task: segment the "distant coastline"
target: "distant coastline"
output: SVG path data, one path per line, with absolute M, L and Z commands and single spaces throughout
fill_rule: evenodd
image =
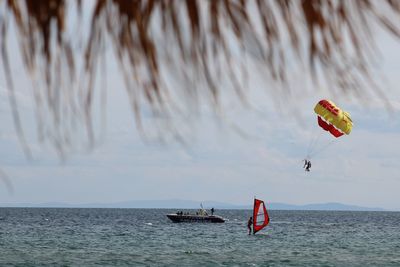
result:
M 138 200 L 110 203 L 96 203 L 76 204 L 72 204 L 60 202 L 54 202 L 31 204 L 33 203 L 4 203 L 0 204 L 0 207 L 14 207 L 59 208 L 144 208 L 153 209 L 157 208 L 162 209 L 198 209 L 201 203 L 205 209 L 213 207 L 216 209 L 252 209 L 252 205 L 237 205 L 228 203 L 213 201 L 202 201 L 204 202 L 190 200 L 174 199 L 169 199 L 167 200 Z M 321 210 L 354 211 L 386 211 L 385 209 L 377 207 L 366 207 L 332 202 L 330 203 L 317 203 L 301 205 L 298 205 L 274 202 L 270 203 L 267 202 L 268 209 L 273 210 Z

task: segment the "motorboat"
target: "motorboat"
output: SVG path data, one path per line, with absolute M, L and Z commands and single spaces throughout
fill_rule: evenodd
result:
M 227 220 L 222 217 L 214 214 L 210 215 L 203 209 L 199 209 L 199 211 L 195 214 L 191 214 L 187 212 L 182 212 L 182 211 L 171 214 L 167 214 L 166 216 L 172 221 L 177 223 L 180 222 L 190 222 L 211 223 L 223 223 Z M 212 212 L 213 214 L 213 210 L 212 208 Z

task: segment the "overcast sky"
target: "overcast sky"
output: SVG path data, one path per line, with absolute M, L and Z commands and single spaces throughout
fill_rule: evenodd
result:
M 278 108 L 273 103 L 276 99 L 269 88 L 269 81 L 255 76 L 250 77 L 250 109 L 228 99 L 224 115 L 219 119 L 205 103 L 201 108 L 200 116 L 191 115 L 195 121 L 188 125 L 179 118 L 174 121 L 185 132 L 186 145 L 171 140 L 164 144 L 151 137 L 157 128 L 156 118 L 145 112 L 142 119 L 150 124 L 148 138 L 144 139 L 137 131 L 118 68 L 112 62 L 108 66 L 108 85 L 107 126 L 105 131 L 97 130 L 104 136 L 91 153 L 82 148 L 69 154 L 65 162 L 61 161 L 51 146 L 40 144 L 37 139 L 34 103 L 31 94 L 29 80 L 24 77 L 16 48 L 10 48 L 10 57 L 15 59 L 13 70 L 24 129 L 34 156 L 32 161 L 27 160 L 16 137 L 9 105 L 4 74 L 0 73 L 0 167 L 12 181 L 13 192 L 7 191 L 5 183 L 0 182 L 0 202 L 4 205 L 15 203 L 65 202 L 70 203 L 116 202 L 120 201 L 177 198 L 203 201 L 212 200 L 237 204 L 250 204 L 254 195 L 270 202 L 284 202 L 294 204 L 301 204 L 321 202 L 337 202 L 396 210 L 400 210 L 400 134 L 400 93 L 398 89 L 400 68 L 400 51 L 398 41 L 381 33 L 377 41 L 383 57 L 376 65 L 376 72 L 387 76 L 383 85 L 394 109 L 389 113 L 381 101 L 371 98 L 367 107 L 353 98 L 334 98 L 323 88 L 315 89 L 310 81 L 305 81 L 302 73 L 293 73 L 292 80 L 298 81 L 298 86 L 287 99 L 291 103 L 296 102 L 295 109 L 284 107 Z M 323 131 L 318 127 L 313 109 L 315 104 L 322 98 L 329 98 L 352 115 L 354 126 L 352 133 L 337 140 L 312 158 L 312 168 L 310 174 L 303 171 L 302 160 L 306 154 L 311 140 Z M 318 141 L 320 148 L 334 139 L 324 133 Z

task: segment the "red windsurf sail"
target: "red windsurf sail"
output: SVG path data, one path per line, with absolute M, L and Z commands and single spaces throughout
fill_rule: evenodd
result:
M 253 234 L 254 234 L 262 229 L 269 224 L 269 216 L 265 206 L 265 203 L 261 200 L 255 198 L 254 200 L 253 215 Z

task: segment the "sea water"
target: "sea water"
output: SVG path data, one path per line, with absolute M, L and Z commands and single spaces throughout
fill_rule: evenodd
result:
M 153 209 L 72 209 L 50 208 L 0 208 L 0 266 L 186 266 L 400 266 L 400 212 L 284 211 L 270 211 L 271 222 L 269 226 L 255 235 L 247 235 L 247 219 L 252 213 L 248 210 L 216 210 L 217 214 L 230 220 L 221 224 L 193 223 L 172 223 L 165 215 L 177 210 Z

